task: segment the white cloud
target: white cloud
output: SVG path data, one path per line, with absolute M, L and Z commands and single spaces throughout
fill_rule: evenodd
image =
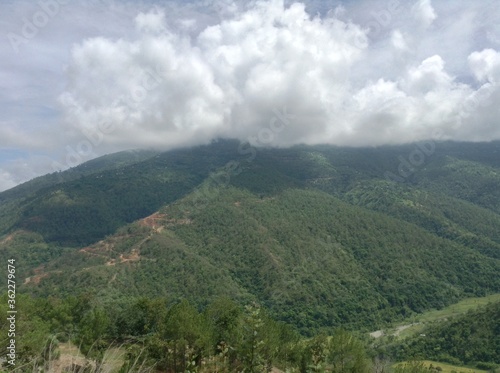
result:
M 144 12 L 139 13 L 135 19 L 135 23 L 136 27 L 139 31 L 146 32 L 160 33 L 165 31 L 166 23 L 165 13 L 161 10 L 156 9 L 147 13 L 142 13 Z
M 362 56 L 362 48 L 365 44 L 365 36 L 359 27 L 331 18 L 326 19 L 310 18 L 300 3 L 285 9 L 281 0 L 269 3 L 259 2 L 252 8 L 235 18 L 207 28 L 193 40 L 179 33 L 167 32 L 156 37 L 144 32 L 132 41 L 101 39 L 91 39 L 73 49 L 69 89 L 62 97 L 68 117 L 67 121 L 78 128 L 96 131 L 100 122 L 111 121 L 118 130 L 106 136 L 105 142 L 133 146 L 150 145 L 167 146 L 205 141 L 216 136 L 236 136 L 243 139 L 253 135 L 268 122 L 273 109 L 292 104 L 303 118 L 277 143 L 288 144 L 298 141 L 308 141 L 324 131 L 332 112 L 341 108 L 345 99 L 350 65 Z
M 480 52 L 474 52 L 468 57 L 468 61 L 475 76 L 478 80 L 483 82 L 487 80 L 488 81 L 494 83 L 500 83 L 500 53 L 492 49 L 486 49 Z
M 434 21 L 437 17 L 436 13 L 431 3 L 431 0 L 420 0 L 413 6 L 412 10 L 416 19 L 425 27 L 429 27 Z
M 179 31 L 166 31 L 159 35 L 142 32 L 133 40 L 90 39 L 75 48 L 72 55 L 70 87 L 63 97 L 72 104 L 65 107 L 69 123 L 80 131 L 96 132 L 100 122 L 111 122 L 115 131 L 103 137 L 102 143 L 124 147 L 152 145 L 168 148 L 176 145 L 205 142 L 217 136 L 237 137 L 243 140 L 251 138 L 268 125 L 273 110 L 287 105 L 296 117 L 287 129 L 274 138 L 274 145 L 289 145 L 300 142 L 310 143 L 323 142 L 353 145 L 383 144 L 418 140 L 431 136 L 434 127 L 451 125 L 462 109 L 460 102 L 472 94 L 473 89 L 446 71 L 446 63 L 438 53 L 420 60 L 406 61 L 399 76 L 384 78 L 386 70 L 369 70 L 369 82 L 357 82 L 353 66 L 369 69 L 372 53 L 375 57 L 379 51 L 370 48 L 365 29 L 358 25 L 338 19 L 335 12 L 326 18 L 312 17 L 305 11 L 305 5 L 296 3 L 286 8 L 281 0 L 267 2 L 260 1 L 234 17 L 207 28 L 191 39 Z M 402 31 L 398 28 L 389 35 L 390 45 L 397 50 L 409 50 Z M 435 18 L 430 2 L 421 1 L 414 8 L 429 21 Z M 493 57 L 484 55 L 481 51 L 482 61 L 489 61 Z M 476 53 L 469 58 L 477 60 Z
M 400 30 L 394 30 L 392 34 L 391 39 L 392 44 L 396 49 L 403 50 L 403 51 L 408 50 L 408 47 L 404 37 Z
M 449 91 L 453 83 L 453 78 L 447 74 L 444 68 L 444 62 L 440 56 L 436 55 L 426 59 L 416 68 L 410 69 L 406 83 L 407 87 L 406 88 L 408 92 L 414 95 L 426 94 L 433 91 Z

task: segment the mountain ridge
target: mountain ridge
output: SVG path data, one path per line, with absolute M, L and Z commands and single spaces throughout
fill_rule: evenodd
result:
M 305 334 L 342 325 L 349 328 L 372 328 L 427 309 L 442 307 L 464 297 L 500 291 L 500 280 L 496 274 L 500 269 L 500 218 L 496 204 L 498 187 L 499 143 L 473 144 L 439 143 L 431 157 L 400 184 L 386 179 L 384 171 L 397 169 L 401 154 L 410 154 L 415 145 L 361 149 L 302 145 L 287 149 L 255 148 L 233 141 L 220 141 L 205 146 L 153 154 L 141 161 L 97 171 L 13 198 L 0 198 L 0 205 L 9 206 L 0 217 L 0 244 L 2 256 L 18 256 L 21 262 L 20 275 L 27 279 L 21 290 L 42 296 L 93 291 L 107 303 L 116 297 L 130 295 L 166 296 L 172 299 L 187 298 L 199 307 L 220 296 L 228 296 L 243 302 L 257 300 L 270 309 L 274 316 L 296 326 Z

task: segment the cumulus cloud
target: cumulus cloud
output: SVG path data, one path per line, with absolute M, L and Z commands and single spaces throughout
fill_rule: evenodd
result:
M 326 142 L 344 145 L 375 145 L 413 141 L 431 137 L 434 129 L 440 128 L 451 137 L 460 138 L 467 127 L 467 117 L 462 117 L 464 100 L 473 98 L 473 87 L 460 82 L 446 70 L 446 61 L 438 54 L 403 62 L 401 74 L 389 78 L 385 70 L 369 70 L 372 59 L 379 52 L 370 48 L 370 29 L 339 17 L 347 11 L 335 11 L 324 17 L 309 15 L 304 4 L 296 3 L 287 6 L 280 0 L 256 2 L 245 10 L 192 36 L 169 28 L 161 13 L 139 14 L 135 20 L 139 33 L 131 40 L 100 38 L 90 39 L 74 47 L 68 72 L 69 88 L 61 97 L 68 123 L 83 133 L 98 139 L 99 126 L 103 124 L 113 130 L 101 137 L 103 142 L 125 147 L 150 145 L 164 147 L 205 142 L 216 137 L 236 137 L 243 140 L 255 139 L 258 132 L 266 129 L 275 109 L 285 107 L 295 116 L 286 129 L 272 138 L 268 145 L 284 146 L 293 144 Z M 478 82 L 495 81 L 498 72 L 497 53 L 492 49 L 470 53 L 469 63 Z M 402 29 L 395 29 L 387 38 L 386 56 L 410 50 Z M 421 0 L 412 6 L 413 14 L 428 27 L 437 17 L 429 0 Z M 356 73 L 363 68 L 369 71 L 369 80 L 357 81 Z M 374 14 L 387 21 L 382 27 L 390 27 L 382 9 Z M 492 85 L 490 95 L 498 88 Z
M 392 33 L 391 40 L 392 44 L 396 50 L 408 50 L 408 47 L 404 37 L 400 30 L 396 30 Z
M 429 27 L 437 17 L 434 8 L 432 7 L 431 0 L 420 0 L 413 6 L 412 10 L 417 20 L 422 23 L 423 27 Z
M 156 9 L 155 11 L 151 11 L 147 13 L 139 13 L 135 19 L 136 28 L 140 31 L 147 32 L 159 33 L 165 31 L 165 23 L 166 21 L 164 12 L 160 9 Z
M 490 49 L 486 49 L 480 52 L 474 52 L 469 56 L 468 61 L 475 76 L 480 82 L 487 81 L 492 83 L 496 83 L 500 82 L 500 53 L 494 50 Z
M 44 145 L 57 148 L 57 165 L 67 167 L 111 151 L 150 146 L 165 149 L 208 142 L 217 137 L 236 138 L 262 145 L 285 146 L 300 143 L 325 143 L 360 146 L 402 143 L 431 138 L 437 134 L 444 139 L 469 140 L 500 139 L 500 132 L 495 125 L 500 97 L 500 57 L 497 33 L 500 15 L 495 6 L 485 2 L 420 0 L 408 2 L 378 0 L 367 2 L 337 2 L 329 7 L 319 0 L 300 2 L 273 0 L 247 2 L 226 0 L 178 3 L 132 2 L 110 3 L 94 9 L 66 5 L 66 17 L 54 18 L 54 30 L 41 30 L 39 39 L 25 46 L 45 50 L 50 45 L 43 33 L 55 37 L 55 31 L 70 30 L 65 35 L 64 50 L 52 50 L 51 59 L 43 63 L 56 85 L 44 80 L 37 87 L 39 102 L 57 113 L 50 121 L 40 116 L 40 109 L 30 112 L 49 136 L 35 133 L 33 121 L 19 129 L 7 124 L 2 130 L 4 148 L 42 149 Z M 14 85 L 17 96 L 5 92 L 5 108 L 20 98 L 26 83 Z M 23 58 L 25 71 L 34 68 L 30 54 Z M 276 129 L 276 118 L 283 117 L 285 125 Z M 25 74 L 18 71 L 18 76 L 28 81 Z M 19 122 L 10 117 L 5 123 Z
M 178 144 L 205 141 L 218 136 L 247 138 L 268 124 L 273 109 L 292 105 L 300 118 L 276 143 L 289 144 L 299 141 L 318 141 L 329 128 L 329 119 L 342 110 L 348 92 L 350 66 L 362 57 L 367 38 L 360 27 L 334 18 L 322 19 L 309 17 L 303 4 L 294 4 L 286 9 L 281 1 L 257 2 L 252 8 L 234 18 L 209 27 L 193 38 L 169 30 L 159 36 L 142 27 L 137 39 L 128 41 L 99 38 L 90 39 L 74 48 L 69 70 L 70 88 L 61 97 L 67 116 L 67 121 L 83 132 L 95 132 L 104 121 L 116 129 L 106 136 L 106 142 L 138 146 L 151 145 L 170 146 Z M 149 17 L 141 14 L 135 19 L 142 24 Z M 155 32 L 159 26 L 155 17 Z

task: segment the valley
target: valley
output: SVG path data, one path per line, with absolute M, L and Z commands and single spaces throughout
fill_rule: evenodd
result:
M 285 149 L 255 148 L 255 157 L 237 152 L 241 145 L 233 140 L 218 140 L 208 145 L 167 152 L 125 152 L 98 159 L 55 175 L 48 175 L 0 194 L 0 258 L 16 258 L 20 294 L 29 313 L 36 310 L 41 316 L 26 322 L 26 334 L 33 328 L 40 332 L 26 339 L 33 354 L 42 337 L 59 333 L 63 344 L 71 340 L 88 358 L 100 360 L 88 347 L 98 340 L 103 350 L 117 339 L 136 352 L 128 357 L 135 360 L 137 345 L 143 343 L 150 359 L 159 359 L 164 369 L 187 370 L 186 361 L 161 360 L 157 351 L 183 342 L 183 353 L 195 347 L 197 370 L 202 361 L 217 360 L 217 332 L 226 336 L 235 347 L 234 355 L 226 356 L 233 365 L 258 363 L 243 357 L 256 340 L 229 328 L 229 324 L 219 325 L 210 310 L 217 306 L 235 311 L 231 319 L 244 330 L 258 329 L 263 342 L 262 358 L 280 369 L 330 369 L 339 348 L 346 346 L 358 359 L 360 373 L 378 358 L 393 362 L 412 358 L 494 369 L 500 361 L 494 350 L 497 336 L 487 331 L 498 326 L 492 318 L 500 305 L 500 162 L 499 143 L 436 143 L 434 153 L 402 183 L 386 179 L 386 174 L 397 170 L 401 154 L 409 154 L 415 145 L 356 148 L 302 145 Z M 471 353 L 463 357 L 464 339 L 470 338 Z M 131 323 L 138 308 L 144 317 Z M 260 331 L 264 322 L 270 333 Z M 376 329 L 376 339 L 367 336 Z M 458 330 L 469 330 L 466 338 Z M 173 321 L 183 324 L 183 332 Z M 424 344 L 421 335 L 430 336 Z

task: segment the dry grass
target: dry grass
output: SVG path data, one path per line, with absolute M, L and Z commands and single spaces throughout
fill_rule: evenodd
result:
M 59 344 L 57 349 L 59 357 L 50 356 L 48 360 L 45 364 L 34 362 L 18 366 L 14 369 L 9 370 L 9 372 L 28 373 L 80 373 L 84 367 L 86 373 L 114 373 L 118 372 L 125 362 L 125 356 L 126 352 L 123 347 L 110 347 L 105 351 L 102 363 L 98 367 L 94 361 L 90 360 L 85 357 L 74 344 L 68 342 Z M 150 373 L 154 371 L 151 367 L 146 367 L 137 360 L 135 360 L 129 370 L 130 373 Z M 0 373 L 8 372 L 0 369 Z

